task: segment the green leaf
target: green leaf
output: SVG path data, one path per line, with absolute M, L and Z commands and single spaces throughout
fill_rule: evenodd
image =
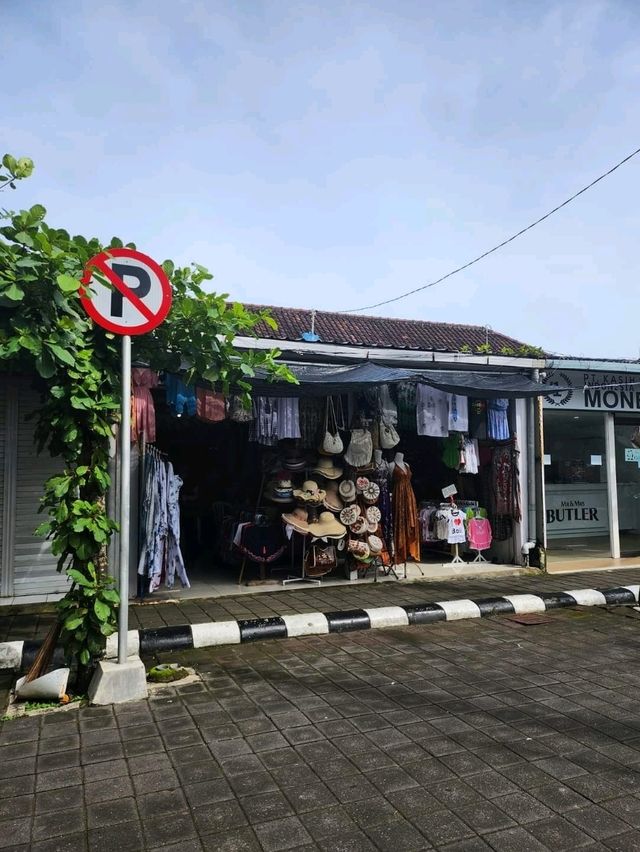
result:
M 60 346 L 56 344 L 50 343 L 46 343 L 56 358 L 71 367 L 75 366 L 75 361 L 71 354 L 69 353 Z
M 58 286 L 63 293 L 70 293 L 75 292 L 81 287 L 81 282 L 72 276 L 65 273 L 58 275 L 56 279 Z
M 82 574 L 79 570 L 71 568 L 66 571 L 67 575 L 78 585 L 88 588 L 93 587 L 95 584 L 89 579 Z
M 108 621 L 111 614 L 111 609 L 108 604 L 98 599 L 96 599 L 94 603 L 94 611 L 99 621 L 104 622 Z
M 24 292 L 19 286 L 15 284 L 11 284 L 9 287 L 2 291 L 2 295 L 6 297 L 12 301 L 21 301 L 24 297 Z
M 42 350 L 36 359 L 36 368 L 41 377 L 45 379 L 51 378 L 55 373 L 55 364 L 49 353 L 46 349 L 42 349 Z M 57 390 L 61 390 L 59 387 Z
M 81 664 L 86 665 L 90 662 L 90 654 L 88 649 L 83 648 L 80 653 L 79 657 Z
M 73 631 L 82 624 L 84 620 L 84 616 L 74 616 L 68 617 L 63 623 L 64 629 L 70 632 Z
M 17 242 L 32 248 L 34 247 L 34 242 L 32 237 L 25 231 L 21 231 L 15 234 L 14 239 Z

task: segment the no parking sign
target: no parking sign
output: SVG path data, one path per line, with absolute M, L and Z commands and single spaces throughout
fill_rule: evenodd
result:
M 81 302 L 89 315 L 97 324 L 114 333 L 124 335 L 137 335 L 148 333 L 165 319 L 171 306 L 172 294 L 170 282 L 162 268 L 151 258 L 139 251 L 125 248 L 115 248 L 104 251 L 90 259 L 86 265 L 80 293 Z

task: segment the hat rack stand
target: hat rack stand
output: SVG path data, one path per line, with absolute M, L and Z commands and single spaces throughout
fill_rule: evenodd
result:
M 306 553 L 307 535 L 292 528 L 291 543 L 291 572 L 295 570 L 294 565 L 295 555 L 294 536 L 299 535 L 302 539 L 302 553 L 301 576 L 290 575 L 282 580 L 281 583 L 284 587 L 289 584 L 298 582 L 309 583 L 313 585 L 321 585 L 321 579 L 309 577 L 306 574 L 305 563 L 306 565 Z

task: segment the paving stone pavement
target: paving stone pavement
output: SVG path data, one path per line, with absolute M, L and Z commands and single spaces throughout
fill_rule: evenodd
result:
M 289 591 L 268 592 L 207 599 L 187 599 L 178 603 L 151 602 L 130 607 L 130 629 L 136 629 L 240 619 L 263 618 L 280 615 L 314 611 L 333 611 L 406 604 L 471 597 L 484 597 L 523 592 L 547 592 L 586 588 L 607 588 L 640 583 L 640 567 L 622 570 L 590 571 L 559 575 L 542 574 L 537 571 L 525 576 L 464 578 L 440 582 L 391 582 L 338 586 L 304 587 Z M 0 608 L 0 641 L 43 638 L 55 620 L 53 604 Z
M 4 723 L 0 728 L 0 849 L 16 851 L 111 850 L 215 850 L 219 852 L 334 852 L 439 850 L 457 852 L 481 850 L 640 850 L 640 667 L 640 617 L 632 608 L 555 611 L 546 625 L 520 626 L 505 618 L 272 641 L 159 655 L 156 659 L 193 664 L 202 675 L 202 683 L 165 689 L 152 699 L 111 708 L 88 708 Z

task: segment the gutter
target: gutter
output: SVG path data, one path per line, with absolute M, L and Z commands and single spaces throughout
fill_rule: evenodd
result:
M 281 349 L 284 354 L 304 360 L 306 356 L 309 360 L 319 356 L 326 360 L 333 360 L 360 362 L 364 359 L 376 363 L 407 366 L 424 366 L 430 364 L 446 364 L 461 368 L 468 367 L 473 368 L 484 367 L 530 369 L 544 369 L 547 363 L 543 358 L 518 358 L 510 356 L 470 354 L 455 352 L 428 351 L 418 350 L 402 350 L 387 348 L 371 348 L 332 344 L 247 337 L 239 337 L 234 338 L 233 345 L 242 350 L 270 350 L 276 348 Z

